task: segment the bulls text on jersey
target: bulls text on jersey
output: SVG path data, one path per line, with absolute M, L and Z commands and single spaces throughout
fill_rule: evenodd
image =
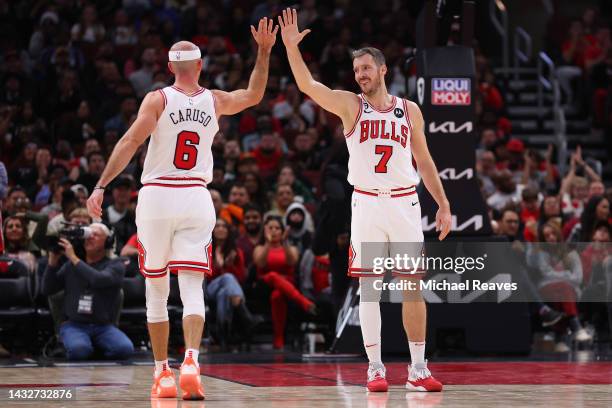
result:
M 375 140 L 381 140 L 388 139 L 398 143 L 404 148 L 406 148 L 409 135 L 409 129 L 407 125 L 400 125 L 395 121 L 388 121 L 383 119 L 381 120 L 361 120 L 360 125 L 360 137 L 359 142 L 364 144 L 368 139 Z M 396 129 L 399 125 L 400 129 Z

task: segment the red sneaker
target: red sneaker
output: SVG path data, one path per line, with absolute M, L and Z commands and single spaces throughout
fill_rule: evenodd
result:
M 174 375 L 171 370 L 163 370 L 158 376 L 154 378 L 154 383 L 151 390 L 151 398 L 177 398 L 177 389 Z
M 431 373 L 427 367 L 427 360 L 423 363 L 417 364 L 408 367 L 408 379 L 406 383 L 406 389 L 410 391 L 431 392 L 438 392 L 442 391 L 443 385 L 431 375 Z
M 369 392 L 388 392 L 388 385 L 387 381 L 385 377 L 386 373 L 386 369 L 382 363 L 369 363 L 368 373 L 367 388 Z
M 181 366 L 179 384 L 180 382 L 180 387 L 183 393 L 182 400 L 202 400 L 205 398 L 203 385 L 201 381 L 199 367 L 191 357 L 187 357 Z

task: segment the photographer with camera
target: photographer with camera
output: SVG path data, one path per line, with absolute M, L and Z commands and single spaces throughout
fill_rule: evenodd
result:
M 68 360 L 82 360 L 90 358 L 96 348 L 107 359 L 127 359 L 133 352 L 133 345 L 130 339 L 112 323 L 119 306 L 121 285 L 126 270 L 122 260 L 108 258 L 108 252 L 112 245 L 111 234 L 107 226 L 101 223 L 95 223 L 87 227 L 79 227 L 83 230 L 85 260 L 80 259 L 76 253 L 72 242 L 62 236 L 59 240 L 61 251 L 50 251 L 48 265 L 43 277 L 42 288 L 43 294 L 48 296 L 64 290 L 64 314 L 68 319 L 60 325 L 60 337 L 66 349 Z M 68 260 L 60 266 L 62 251 Z

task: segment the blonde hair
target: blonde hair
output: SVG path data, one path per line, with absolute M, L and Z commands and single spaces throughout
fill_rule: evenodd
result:
M 582 177 L 575 177 L 572 182 L 572 188 L 583 187 L 588 187 L 588 181 L 586 178 Z
M 88 212 L 86 208 L 82 207 L 77 207 L 79 208 L 76 208 L 69 214 L 68 219 L 71 220 L 75 217 L 85 217 L 89 218 L 91 224 L 92 219 Z

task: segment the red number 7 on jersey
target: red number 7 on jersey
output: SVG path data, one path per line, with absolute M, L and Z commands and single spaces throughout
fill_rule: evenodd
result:
M 379 162 L 375 167 L 375 173 L 387 173 L 387 164 L 389 161 L 393 152 L 393 146 L 383 145 L 375 145 L 375 154 L 381 154 L 382 156 Z

